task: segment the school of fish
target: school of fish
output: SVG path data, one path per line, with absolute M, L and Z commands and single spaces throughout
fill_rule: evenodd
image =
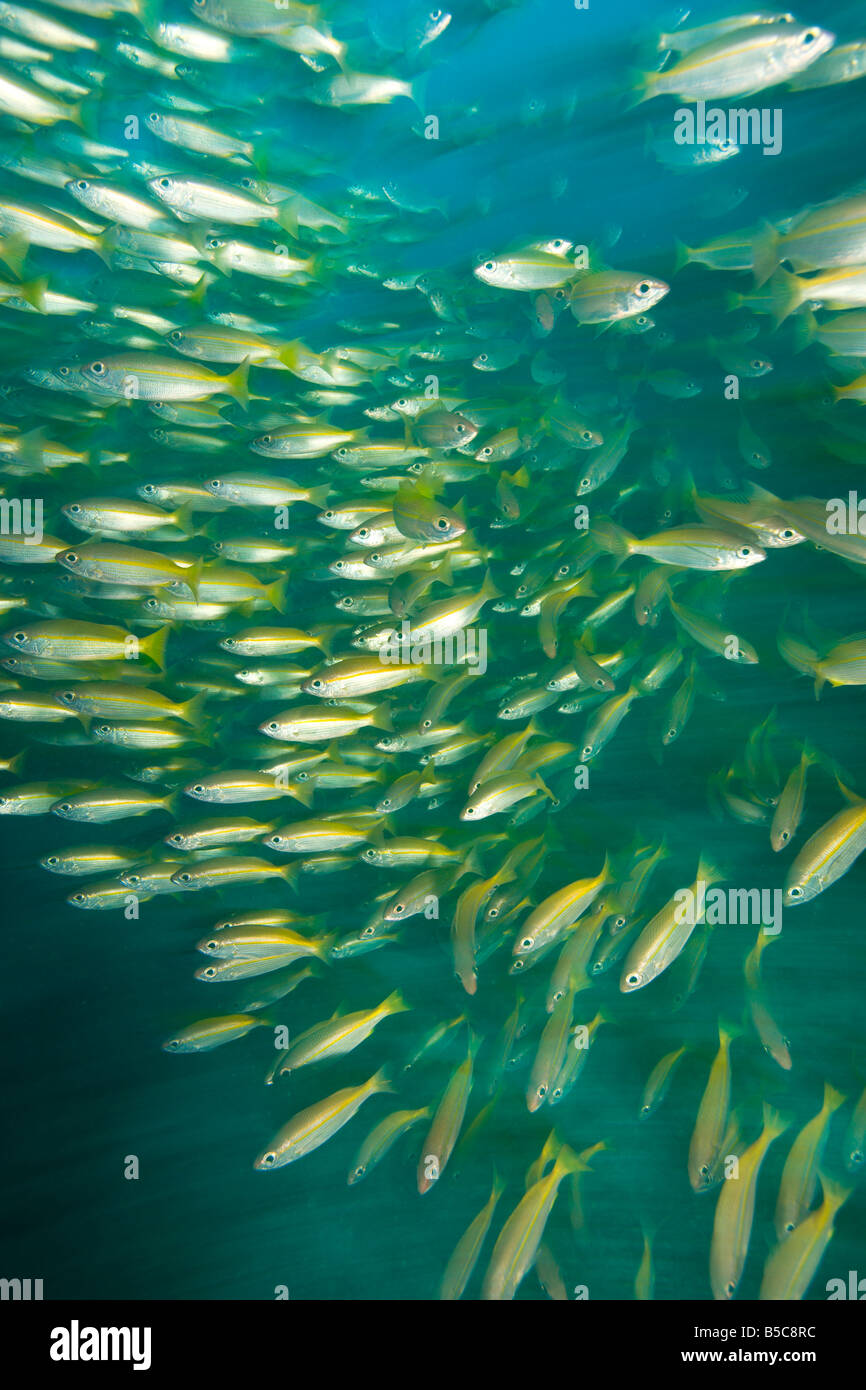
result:
M 716 1203 L 704 1296 L 730 1300 L 766 1242 L 760 1298 L 803 1299 L 865 1163 L 866 1095 L 845 1095 L 830 1077 L 805 1128 L 791 1122 L 783 1089 L 799 1058 L 773 1003 L 772 971 L 785 940 L 752 923 L 737 988 L 713 1004 L 719 1034 L 667 1050 L 660 1043 L 714 950 L 713 887 L 739 883 L 737 863 L 708 844 L 684 845 L 664 821 L 676 774 L 652 814 L 605 798 L 605 756 L 632 731 L 656 764 L 730 727 L 729 754 L 706 788 L 713 816 L 751 850 L 763 843 L 767 887 L 782 887 L 785 915 L 830 890 L 866 850 L 866 782 L 784 716 L 785 691 L 811 681 L 830 726 L 835 687 L 866 684 L 866 636 L 813 625 L 797 587 L 797 553 L 823 566 L 826 585 L 856 582 L 866 561 L 866 534 L 829 521 L 831 499 L 790 488 L 774 421 L 774 356 L 806 361 L 832 386 L 802 414 L 836 462 L 857 464 L 866 443 L 866 193 L 860 188 L 730 230 L 730 201 L 701 245 L 667 244 L 636 264 L 618 254 L 621 231 L 594 208 L 591 225 L 542 227 L 444 264 L 427 247 L 449 225 L 449 207 L 397 182 L 338 182 L 330 144 L 414 141 L 420 159 L 440 159 L 486 132 L 432 115 L 437 66 L 497 15 L 495 0 L 454 10 L 396 5 L 373 22 L 360 6 L 275 0 L 197 0 L 176 8 L 132 0 L 0 4 L 0 297 L 4 362 L 0 401 L 3 815 L 32 818 L 33 858 L 58 880 L 58 910 L 146 922 L 165 894 L 188 909 L 188 962 L 201 986 L 201 1011 L 154 1044 L 178 1055 L 208 1051 L 253 1034 L 262 1054 L 262 1125 L 249 1150 L 257 1171 L 285 1168 L 333 1141 L 346 1154 L 347 1186 L 390 1178 L 443 1205 L 470 1164 L 489 1197 L 460 1239 L 431 1298 L 571 1297 L 573 1256 L 562 1256 L 611 1148 L 633 1143 L 687 1069 L 700 1081 L 693 1131 L 677 1134 L 681 1181 Z M 654 123 L 672 102 L 802 102 L 866 72 L 866 39 L 829 32 L 808 15 L 749 12 L 659 34 L 630 55 L 640 74 L 610 117 L 664 161 L 725 167 L 738 150 L 725 138 L 682 149 Z M 623 1133 L 599 1134 L 579 1104 L 581 1075 L 619 1030 L 639 1038 L 646 1080 L 642 1095 L 622 1089 Z M 689 400 L 714 391 L 720 402 L 716 475 L 691 466 Z M 772 1230 L 751 1241 L 761 1166 L 774 1143 L 787 1147 Z M 653 1298 L 658 1235 L 644 1210 L 628 1297 Z M 787 587 L 775 650 L 749 634 L 749 613 L 783 576 Z M 537 1155 L 528 1170 L 480 1142 L 497 1110 Z M 314 112 L 319 146 L 279 137 L 293 107 Z M 762 1049 L 776 1076 L 766 1094 L 743 1096 Z M 701 275 L 707 308 L 698 324 L 680 310 Z M 773 710 L 750 682 L 769 665 L 779 694 Z M 815 786 L 837 809 L 817 823 L 809 810 Z M 292 1174 L 271 1181 L 290 1204 Z

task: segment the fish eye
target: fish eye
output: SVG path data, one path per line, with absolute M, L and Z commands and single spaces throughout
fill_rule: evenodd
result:
M 650 284 L 644 280 L 637 287 L 637 293 L 642 296 L 646 296 L 650 292 L 651 288 Z
M 478 355 L 478 360 L 484 362 L 488 361 L 488 353 L 485 352 Z
M 520 944 L 522 950 L 529 950 L 533 943 L 531 938 L 524 938 Z
M 784 539 L 789 539 L 793 537 L 795 533 L 791 528 L 786 528 L 780 532 L 780 537 Z
M 54 866 L 60 862 L 58 855 L 52 855 L 47 857 L 45 861 L 47 865 Z
M 14 633 L 12 640 L 18 643 L 23 643 L 26 639 L 26 633 L 22 632 Z
M 272 732 L 276 732 L 278 728 L 278 724 L 274 721 L 270 721 L 267 726 L 268 730 Z
M 449 524 L 447 517 L 442 516 L 437 518 L 435 523 L 437 530 L 448 530 Z
M 96 729 L 97 734 L 106 735 L 110 733 L 110 725 L 106 724 L 102 724 Z
M 202 784 L 196 784 L 192 787 L 192 791 L 196 794 L 201 794 L 206 790 Z
M 91 364 L 89 368 L 92 375 L 99 376 L 103 376 L 106 370 L 105 365 L 102 361 L 98 361 Z
M 405 905 L 399 902 L 392 910 L 395 915 L 401 915 L 405 910 Z
M 634 973 L 627 977 L 626 982 L 630 987 L 636 987 L 640 982 L 640 976 Z
M 161 189 L 166 190 L 171 189 L 172 181 L 168 176 L 163 176 L 158 181 L 158 185 Z
M 580 482 L 580 487 L 583 489 L 588 489 L 591 485 L 591 478 L 583 478 Z
M 376 850 L 372 847 L 366 848 L 363 853 L 363 857 L 369 860 L 374 858 L 376 854 Z
M 707 1177 L 709 1174 L 709 1169 L 707 1165 L 702 1165 L 700 1169 L 700 1175 L 703 1177 Z
M 455 427 L 457 433 L 460 434 L 465 433 L 466 430 L 466 426 L 462 424 L 457 424 Z
M 466 817 L 474 816 L 475 812 L 475 807 L 467 806 L 465 813 Z
M 804 35 L 802 41 L 804 46 L 813 43 L 817 37 L 817 31 L 813 30 L 808 30 Z
M 150 596 L 145 601 L 145 606 L 151 609 L 156 609 L 158 606 L 158 600 L 154 597 Z
M 260 1160 L 261 1164 L 270 1166 L 275 1162 L 276 1156 L 274 1153 L 268 1153 Z M 198 0 L 194 0 L 194 3 L 198 3 Z
M 128 874 L 124 876 L 123 881 L 128 886 L 133 887 L 139 885 L 141 882 L 141 876 L 134 874 Z
M 783 842 L 787 841 L 789 837 L 789 830 L 782 830 L 779 837 Z
M 311 687 L 315 689 L 320 689 L 324 688 L 324 681 L 320 678 L 316 678 L 310 681 Z
M 75 182 L 75 186 L 78 191 L 83 192 L 88 190 L 89 184 L 87 180 L 82 179 Z
M 82 509 L 79 503 L 73 503 L 68 506 L 67 510 L 72 514 L 78 514 Z
M 860 1165 L 863 1161 L 863 1154 L 858 1150 L 854 1150 L 849 1156 L 849 1162 L 854 1165 Z
M 175 833 L 169 837 L 169 842 L 173 844 L 180 845 L 182 842 L 183 836 L 179 833 Z
M 157 124 L 162 118 L 160 113 L 152 112 L 148 115 L 148 120 Z
M 803 889 L 799 886 L 794 886 L 789 889 L 789 896 L 793 898 L 798 898 L 802 896 Z
M 493 261 L 489 261 L 484 264 L 482 268 L 488 272 L 493 271 L 496 267 L 496 263 Z
M 69 375 L 70 369 L 68 366 L 62 366 L 58 368 L 58 376 L 65 377 Z
M 77 903 L 83 903 L 86 899 L 85 894 L 80 892 L 72 896 L 71 901 Z
M 746 558 L 752 554 L 751 547 L 745 546 L 738 551 L 738 555 L 742 558 Z
M 593 437 L 591 430 L 584 430 L 581 435 L 581 438 L 585 441 L 591 441 Z
M 182 330 L 176 329 L 169 334 L 170 341 L 174 342 L 178 342 L 182 341 L 183 335 Z
M 62 813 L 67 813 L 71 809 L 71 805 L 67 802 L 63 802 L 58 805 L 54 809 Z
M 177 875 L 180 882 L 189 883 L 191 880 L 191 874 L 187 871 L 183 871 Z
M 272 442 L 272 437 L 268 434 L 261 436 L 257 442 L 261 444 L 268 445 Z
M 209 489 L 214 490 L 222 486 L 221 480 L 217 479 L 211 479 L 206 485 Z

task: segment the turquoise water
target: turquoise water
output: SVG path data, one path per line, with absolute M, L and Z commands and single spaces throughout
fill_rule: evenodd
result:
M 858 83 L 748 99 L 784 109 L 783 152 L 772 159 L 751 147 L 707 170 L 671 173 L 646 147 L 672 127 L 671 97 L 625 112 L 630 70 L 674 14 L 642 5 L 591 6 L 587 12 L 550 4 L 458 8 L 443 35 L 413 54 L 397 30 L 402 6 L 323 9 L 354 70 L 420 77 L 419 111 L 439 116 L 439 141 L 420 139 L 421 114 L 409 100 L 332 110 L 310 99 L 337 69 L 315 70 L 258 36 L 241 56 L 166 80 L 124 64 L 112 48 L 119 37 L 154 47 L 135 15 L 100 20 L 53 8 L 50 15 L 97 39 L 106 82 L 86 103 L 88 137 L 125 150 L 125 118 L 139 115 L 139 138 L 123 160 L 64 144 L 65 120 L 34 134 L 7 114 L 4 145 L 151 198 L 143 178 L 193 172 L 236 187 L 256 169 L 154 140 L 143 117 L 179 93 L 205 108 L 189 117 L 251 136 L 263 174 L 344 215 L 348 232 L 332 242 L 303 226 L 291 252 L 318 257 L 311 281 L 288 286 L 213 269 L 211 235 L 270 246 L 285 232 L 192 223 L 204 295 L 190 299 L 165 276 L 110 255 L 12 243 L 22 278 L 94 305 L 66 315 L 2 308 L 4 495 L 45 498 L 45 530 L 70 548 L 88 541 L 59 509 L 82 497 L 131 498 L 144 480 L 200 484 L 218 470 L 275 472 L 304 486 L 331 485 L 328 505 L 364 495 L 358 478 L 331 456 L 273 462 L 249 451 L 249 441 L 301 412 L 400 441 L 401 421 L 370 425 L 361 408 L 422 386 L 430 369 L 450 391 L 497 401 L 478 441 L 515 422 L 542 439 L 472 482 L 448 481 L 444 504 L 460 503 L 500 591 L 515 594 L 515 568 L 551 543 L 557 558 L 573 558 L 575 484 L 591 451 L 570 451 L 544 424 L 553 393 L 527 370 L 540 347 L 565 370 L 567 392 L 601 434 L 630 409 L 642 427 L 612 480 L 586 498 L 592 519 L 611 513 L 636 536 L 694 520 L 686 473 L 703 495 L 759 483 L 780 498 L 845 496 L 858 486 L 862 430 L 856 405 L 827 406 L 831 370 L 820 346 L 798 353 L 791 321 L 775 333 L 767 316 L 729 312 L 725 292 L 750 293 L 751 276 L 693 265 L 674 274 L 675 240 L 694 246 L 845 194 L 859 183 L 864 108 Z M 617 966 L 575 997 L 575 1025 L 607 1013 L 577 1086 L 560 1106 L 528 1113 L 524 1098 L 554 955 L 520 979 L 507 974 L 518 914 L 468 997 L 455 978 L 448 930 L 461 887 L 442 895 L 439 920 L 410 919 L 393 945 L 329 965 L 264 1016 L 297 1034 L 335 1013 L 370 1008 L 399 987 L 412 1010 L 385 1022 L 357 1053 L 264 1086 L 273 1051 L 267 1029 L 202 1055 L 171 1057 L 160 1045 L 193 1020 L 240 1008 L 244 985 L 202 985 L 195 942 L 233 912 L 288 906 L 342 937 L 361 931 L 378 895 L 410 876 L 361 865 L 305 881 L 294 897 L 281 881 L 149 898 L 132 922 L 120 911 L 77 911 L 65 898 L 87 882 L 45 873 L 36 861 L 60 848 L 99 840 L 161 860 L 171 823 L 164 813 L 89 827 L 48 814 L 4 821 L 6 971 L 4 1270 L 45 1281 L 46 1298 L 270 1298 L 284 1286 L 292 1299 L 433 1298 L 454 1244 L 487 1199 L 494 1169 L 507 1181 L 493 1231 L 515 1206 L 551 1128 L 578 1153 L 605 1141 L 581 1185 L 583 1225 L 564 1186 L 545 1235 L 569 1295 L 585 1286 L 591 1299 L 632 1298 L 644 1226 L 652 1231 L 657 1299 L 712 1297 L 707 1272 L 716 1194 L 693 1194 L 686 1173 L 689 1141 L 717 1043 L 718 1020 L 744 1020 L 743 964 L 757 925 L 717 927 L 694 990 L 681 1002 L 671 977 L 626 996 Z M 862 629 L 862 570 L 808 543 L 779 550 L 734 577 L 693 573 L 681 592 L 708 612 L 724 596 L 725 623 L 757 648 L 757 665 L 724 663 L 688 641 L 663 609 L 658 627 L 637 626 L 630 605 L 599 633 L 597 652 L 635 645 L 641 665 L 679 639 L 705 681 L 681 738 L 662 747 L 663 718 L 686 665 L 659 694 L 641 697 L 590 769 L 589 788 L 568 799 L 572 756 L 549 779 L 564 805 L 513 826 L 510 812 L 470 828 L 460 818 L 472 772 L 489 743 L 515 730 L 495 713 L 520 676 L 552 670 L 533 618 L 485 607 L 491 666 L 447 715 L 488 742 L 441 772 L 455 782 L 436 810 L 417 802 L 395 815 L 387 833 L 436 837 L 465 856 L 476 834 L 504 835 L 482 857 L 491 876 L 518 840 L 544 835 L 546 856 L 531 902 L 597 870 L 608 852 L 624 878 L 636 844 L 669 846 L 640 913 L 652 917 L 708 854 L 732 887 L 781 888 L 795 851 L 772 854 L 768 824 L 744 825 L 711 800 L 711 779 L 730 769 L 770 710 L 776 710 L 777 794 L 809 739 L 859 792 L 866 786 L 859 687 L 814 688 L 777 654 L 779 631 L 797 631 L 824 648 Z M 762 961 L 767 1004 L 791 1046 L 790 1072 L 765 1055 L 750 1025 L 732 1047 L 732 1100 L 750 1144 L 766 1099 L 792 1120 L 762 1168 L 750 1253 L 737 1297 L 756 1297 L 773 1236 L 773 1208 L 791 1138 L 819 1108 L 825 1081 L 851 1098 L 832 1123 L 825 1166 L 853 1186 L 809 1297 L 863 1262 L 864 1194 L 843 1167 L 843 1134 L 866 1078 L 862 1030 L 862 864 L 803 908 L 785 910 L 782 938 Z M 221 396 L 230 444 L 218 463 L 155 439 L 146 405 L 39 388 L 27 374 L 129 350 L 112 306 L 127 300 L 186 328 L 214 313 L 247 315 L 276 347 L 298 340 L 320 353 L 344 343 L 387 353 L 416 380 L 363 376 L 357 404 L 332 408 L 302 397 L 311 384 L 289 373 L 252 366 L 250 412 Z M 334 594 L 364 591 L 320 572 L 346 551 L 347 534 L 321 526 L 307 503 L 295 504 L 287 537 L 298 550 L 285 566 L 242 564 L 267 582 L 290 573 L 286 611 L 237 609 L 214 621 L 174 619 L 160 691 L 182 700 L 210 679 L 202 744 L 184 748 L 189 777 L 271 759 L 291 745 L 262 746 L 258 723 L 312 696 L 223 695 L 239 662 L 208 666 L 222 637 L 254 623 L 338 631 L 333 653 L 357 656 Z M 646 335 L 596 334 L 564 313 L 549 338 L 532 337 L 528 294 L 481 290 L 471 268 L 502 249 L 557 235 L 588 246 L 606 263 L 668 284 Z M 527 994 L 526 1031 L 472 1147 L 457 1148 L 432 1192 L 418 1196 L 415 1175 L 424 1127 L 407 1135 L 360 1185 L 345 1182 L 361 1139 L 392 1108 L 435 1107 L 467 1048 L 465 1025 L 404 1078 L 402 1064 L 435 1025 L 465 1012 L 482 1044 L 464 1129 L 487 1102 L 496 1042 L 521 988 Z M 28 751 L 8 785 L 56 778 L 135 786 L 127 768 L 174 755 L 116 753 L 83 725 L 3 721 L 2 757 Z M 292 1114 L 384 1067 L 400 1080 L 396 1097 L 376 1096 L 344 1131 L 300 1162 L 266 1175 L 252 1161 Z M 28 600 L 12 623 L 62 616 L 150 631 L 146 583 L 124 600 L 63 590 L 58 563 L 27 567 L 2 563 L 2 592 Z M 745 351 L 773 360 L 771 373 L 741 382 L 742 412 L 773 453 L 770 469 L 751 471 L 738 452 L 739 407 L 724 397 L 716 343 L 755 328 Z M 187 535 L 117 542 L 213 560 L 212 539 L 264 531 L 261 515 L 239 510 L 215 518 L 194 510 Z M 5 169 L 4 197 L 105 223 L 59 190 Z M 92 457 L 45 473 L 6 438 L 33 428 Z M 832 775 L 811 772 L 797 850 L 843 805 Z M 640 1123 L 641 1090 L 655 1061 L 684 1042 L 690 1049 L 661 1108 Z M 339 743 L 391 780 L 417 767 L 417 755 L 377 752 L 375 729 Z M 525 465 L 530 480 L 519 523 L 498 528 L 494 482 Z M 387 291 L 381 281 L 409 271 L 442 279 L 445 319 L 419 293 Z M 522 349 L 516 366 L 496 375 L 472 371 L 474 353 L 512 337 Z M 371 807 L 382 789 L 316 792 L 314 815 Z M 539 731 L 581 749 L 587 717 L 544 710 Z M 644 560 L 593 564 L 599 598 L 645 573 Z M 815 20 L 847 43 L 861 37 L 856 6 L 824 5 Z M 642 376 L 672 367 L 703 388 L 688 400 L 658 395 Z M 464 352 L 444 367 L 405 353 L 431 343 L 442 324 Z M 275 825 L 309 815 L 298 802 L 229 807 Z M 424 684 L 385 696 L 407 728 L 427 696 Z M 53 68 L 89 88 L 88 58 L 56 52 Z M 221 809 L 181 799 L 171 815 L 185 823 Z M 564 644 L 593 605 L 581 598 L 560 624 Z M 729 212 L 701 215 L 737 188 L 748 196 Z M 20 678 L 23 691 L 64 689 L 45 676 Z M 492 1235 L 466 1293 L 478 1298 Z M 65 747 L 42 740 L 70 726 L 79 740 Z M 848 459 L 836 452 L 847 425 L 858 434 Z M 545 1296 L 531 1271 L 518 1297 Z M 479 589 L 485 565 L 456 576 Z M 432 452 L 435 470 L 460 455 Z M 163 18 L 198 23 L 180 7 Z M 155 335 L 144 350 L 171 352 Z

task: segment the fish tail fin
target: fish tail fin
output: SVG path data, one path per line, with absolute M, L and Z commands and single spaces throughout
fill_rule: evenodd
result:
M 19 279 L 23 279 L 24 265 L 29 248 L 29 244 L 24 237 L 13 233 L 13 235 L 0 239 L 0 261 L 7 265 Z
M 814 341 L 818 327 L 814 312 L 810 309 L 805 309 L 802 313 L 797 316 L 793 326 L 794 340 L 793 349 L 795 353 L 801 352 Z
M 729 1046 L 738 1038 L 744 1034 L 745 1030 L 743 1025 L 724 1020 L 720 1018 L 718 1024 L 718 1030 L 720 1046 Z
M 732 291 L 725 291 L 725 297 L 726 311 L 731 312 L 735 311 L 743 307 L 743 298 L 742 294 Z
M 289 234 L 293 239 L 297 240 L 299 231 L 299 225 L 297 211 L 297 199 L 293 197 L 278 205 L 276 220 L 279 226 Z
M 383 731 L 389 732 L 393 731 L 394 727 L 390 710 L 386 705 L 375 710 L 371 718 L 371 722 L 374 727 Z
M 713 859 L 702 853 L 699 860 L 697 878 L 704 881 L 708 884 L 723 881 L 727 876 L 726 871 Z
M 307 809 L 311 809 L 313 804 L 314 785 L 309 782 L 298 782 L 296 779 L 289 784 L 288 791 L 291 796 Z
M 34 280 L 22 283 L 17 287 L 21 298 L 40 313 L 45 313 L 45 295 L 49 288 L 49 277 L 41 277 Z
M 413 79 L 409 86 L 409 98 L 414 103 L 422 117 L 426 116 L 426 108 L 429 76 L 429 72 L 424 72 Z
M 558 1170 L 561 1175 L 578 1174 L 589 1170 L 589 1166 L 568 1145 L 563 1143 L 556 1156 L 554 1171 Z
M 675 243 L 674 274 L 679 273 L 686 265 L 690 263 L 692 254 L 691 249 L 675 237 Z
M 293 891 L 297 892 L 297 879 L 300 873 L 300 867 L 298 862 L 294 861 L 290 861 L 285 864 L 278 866 L 274 871 L 283 878 L 286 883 Z M 329 942 L 331 938 L 326 938 Z
M 627 558 L 635 538 L 623 528 L 608 518 L 599 518 L 593 523 L 592 538 L 598 545 L 600 549 L 614 556 L 618 564 Z
M 783 1114 L 764 1100 L 763 1105 L 763 1129 L 769 1133 L 772 1139 L 779 1137 L 789 1126 L 792 1118 Z
M 383 1066 L 371 1079 L 369 1084 L 372 1089 L 378 1092 L 394 1092 L 396 1087 L 391 1077 L 388 1066 Z
M 493 580 L 489 568 L 485 574 L 484 580 L 482 586 L 480 597 L 490 600 L 501 596 L 501 591 L 497 587 Z
M 832 1114 L 845 1103 L 847 1097 L 829 1083 L 825 1081 L 824 1090 L 823 1108 L 829 1115 Z
M 401 991 L 399 988 L 390 994 L 384 1002 L 382 1007 L 387 1009 L 389 1014 L 393 1014 L 410 1010 L 412 1006 L 406 1003 Z
M 178 715 L 183 721 L 193 725 L 200 724 L 207 697 L 207 691 L 202 691 L 189 700 L 178 706 Z
M 854 1190 L 853 1185 L 846 1185 L 822 1170 L 819 1170 L 819 1176 L 824 1196 L 824 1200 L 834 1213 L 846 1202 Z
M 654 97 L 653 81 L 657 74 L 650 72 L 646 72 L 640 69 L 634 68 L 628 71 L 626 75 L 626 85 L 629 90 L 623 109 L 627 111 L 631 110 Z
M 287 574 L 266 587 L 266 594 L 273 607 L 279 612 L 283 614 L 286 610 L 288 590 L 290 578 Z
M 269 164 L 270 149 L 271 141 L 267 136 L 257 140 L 250 157 L 250 161 L 258 174 L 264 179 L 266 175 Z
M 769 222 L 763 221 L 760 225 L 752 243 L 752 268 L 756 286 L 759 287 L 769 280 L 778 266 L 778 235 L 775 228 Z
M 777 329 L 794 310 L 800 301 L 800 280 L 793 274 L 777 269 L 770 279 L 769 284 L 771 303 L 770 315 Z
M 249 404 L 250 396 L 248 384 L 249 364 L 249 358 L 245 358 L 238 367 L 228 376 L 223 379 L 223 390 L 230 395 L 246 410 Z
M 171 628 L 171 624 L 167 624 L 141 640 L 139 644 L 140 648 L 161 670 L 165 670 L 165 651 Z
M 318 487 L 310 489 L 307 499 L 308 503 L 321 509 L 325 506 L 331 491 L 331 484 L 327 483 Z

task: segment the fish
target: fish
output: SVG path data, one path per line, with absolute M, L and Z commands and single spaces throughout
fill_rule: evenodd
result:
M 442 1301 L 454 1301 L 461 1298 L 471 1278 L 479 1259 L 499 1201 L 504 1190 L 505 1183 L 494 1173 L 493 1185 L 488 1200 L 461 1236 L 449 1260 L 442 1278 L 439 1296 Z
M 825 1083 L 823 1104 L 819 1111 L 798 1134 L 789 1151 L 782 1174 L 775 1212 L 775 1226 L 777 1238 L 782 1241 L 794 1231 L 811 1209 L 818 1185 L 818 1173 L 822 1166 L 832 1116 L 847 1099 L 829 1083 Z
M 823 1172 L 818 1173 L 824 1197 L 821 1205 L 801 1222 L 797 1228 L 782 1242 L 776 1246 L 767 1259 L 758 1296 L 759 1300 L 797 1301 L 804 1297 L 834 1233 L 834 1222 L 836 1214 L 848 1199 L 852 1190 Z
M 512 1300 L 533 1263 L 552 1209 L 558 1196 L 561 1183 L 568 1176 L 586 1171 L 587 1165 L 566 1146 L 562 1145 L 548 1174 L 532 1184 L 506 1221 L 497 1239 L 485 1276 L 481 1297 L 489 1301 Z
M 473 1084 L 474 1060 L 482 1040 L 470 1033 L 467 1058 L 454 1072 L 440 1100 L 423 1143 L 417 1169 L 417 1186 L 420 1194 L 424 1195 L 439 1181 L 450 1158 L 460 1133 Z
M 353 1087 L 346 1087 L 296 1113 L 257 1157 L 253 1166 L 258 1171 L 270 1171 L 283 1167 L 304 1157 L 325 1143 L 349 1123 L 364 1103 L 376 1094 L 393 1090 L 392 1084 L 383 1068 L 365 1082 Z
M 761 1166 L 770 1146 L 787 1128 L 788 1121 L 764 1102 L 764 1129 L 757 1140 L 740 1155 L 737 1178 L 727 1177 L 722 1186 L 716 1206 L 710 1256 L 710 1277 L 714 1298 L 718 1300 L 732 1299 L 738 1288 L 746 1261 L 753 1223 L 757 1184 Z
M 737 1035 L 736 1031 L 719 1023 L 719 1050 L 713 1063 L 701 1101 L 690 1145 L 688 1163 L 689 1179 L 694 1192 L 706 1191 L 712 1183 L 714 1167 L 721 1153 L 728 1119 L 731 1086 L 730 1045 Z

